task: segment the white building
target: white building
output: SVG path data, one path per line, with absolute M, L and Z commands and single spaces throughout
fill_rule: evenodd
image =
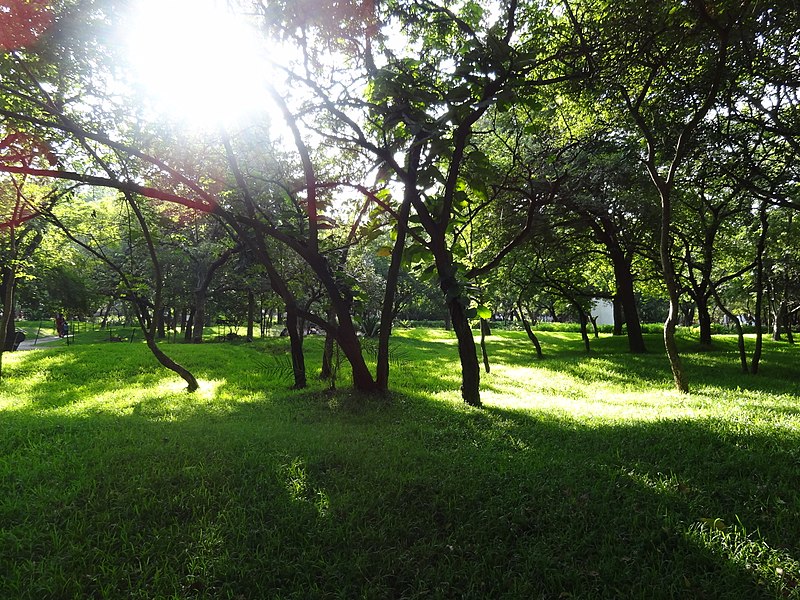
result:
M 594 299 L 594 305 L 591 311 L 591 315 L 597 318 L 597 325 L 614 325 L 614 313 L 612 301 L 605 299 Z

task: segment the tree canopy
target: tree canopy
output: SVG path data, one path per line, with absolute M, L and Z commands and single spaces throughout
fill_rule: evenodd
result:
M 714 2 L 570 0 L 536 1 L 364 0 L 360 2 L 238 0 L 225 9 L 256 42 L 245 49 L 216 47 L 261 93 L 259 110 L 227 119 L 209 115 L 206 128 L 167 119 L 146 100 L 121 35 L 134 4 L 116 0 L 0 1 L 0 203 L 5 337 L 17 298 L 29 307 L 87 314 L 118 301 L 129 301 L 156 356 L 169 367 L 156 342 L 169 313 L 201 341 L 208 300 L 235 290 L 241 299 L 224 310 L 253 314 L 256 295 L 268 295 L 284 314 L 296 387 L 306 386 L 302 339 L 308 323 L 323 331 L 349 362 L 356 389 L 385 392 L 389 386 L 389 338 L 410 288 L 452 325 L 458 342 L 464 402 L 480 406 L 480 372 L 472 325 L 494 314 L 571 314 L 586 327 L 597 300 L 606 299 L 615 307 L 615 334 L 626 332 L 631 352 L 645 352 L 641 323 L 644 299 L 665 301 L 664 342 L 677 389 L 689 389 L 674 337 L 688 304 L 696 311 L 700 343 L 710 346 L 715 305 L 728 323 L 754 322 L 759 337 L 767 320 L 777 337 L 797 319 L 797 246 L 791 242 L 798 201 L 798 3 L 755 0 Z M 81 256 L 69 265 L 50 260 L 40 232 L 58 226 Z M 200 91 L 233 84 L 185 62 Z M 360 335 L 377 335 L 377 361 L 373 372 Z M 174 27 L 200 27 L 186 15 Z M 49 264 L 27 276 L 36 259 Z

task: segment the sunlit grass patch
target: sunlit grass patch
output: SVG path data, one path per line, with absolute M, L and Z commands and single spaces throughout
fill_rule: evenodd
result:
M 412 340 L 423 340 L 427 342 L 450 344 L 456 344 L 457 342 L 454 332 L 442 329 L 416 328 L 408 329 L 396 328 L 391 332 L 394 337 Z

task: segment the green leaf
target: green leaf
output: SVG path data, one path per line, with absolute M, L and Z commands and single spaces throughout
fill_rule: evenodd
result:
M 491 318 L 492 313 L 490 309 L 484 305 L 478 305 L 475 309 L 478 317 L 482 319 L 487 319 Z
M 453 205 L 456 210 L 463 210 L 469 206 L 469 198 L 467 192 L 460 190 L 455 192 L 454 196 Z
M 386 257 L 391 256 L 392 252 L 392 248 L 388 246 L 382 246 L 376 251 L 377 256 L 382 257 Z

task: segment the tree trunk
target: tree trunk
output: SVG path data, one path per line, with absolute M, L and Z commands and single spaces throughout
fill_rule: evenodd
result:
M 302 389 L 306 387 L 307 383 L 303 349 L 303 336 L 300 330 L 296 304 L 292 302 L 286 305 L 286 326 L 289 334 L 290 342 L 290 353 L 292 364 L 294 380 L 293 389 Z
M 762 202 L 759 211 L 761 230 L 757 244 L 756 261 L 756 279 L 755 286 L 756 290 L 755 315 L 755 322 L 756 336 L 754 352 L 751 363 L 751 372 L 754 376 L 758 373 L 761 359 L 763 343 L 763 308 L 764 286 L 764 259 L 768 229 L 768 216 L 766 203 Z
M 558 315 L 556 312 L 555 307 L 553 304 L 549 304 L 547 308 L 549 314 L 552 322 L 557 323 L 555 322 L 560 322 Z
M 3 295 L 3 315 L 0 321 L 0 354 L 0 381 L 2 378 L 2 373 L 3 355 L 9 342 L 13 345 L 14 334 L 13 331 L 13 314 L 15 275 L 13 268 L 9 266 L 3 269 L 2 285 Z M 11 230 L 12 244 L 12 256 L 14 256 L 13 250 L 14 246 L 13 239 L 14 232 L 12 226 Z M 12 332 L 9 336 L 9 326 L 11 326 Z
M 334 374 L 333 354 L 334 350 L 335 338 L 332 332 L 328 331 L 326 334 L 323 350 L 322 361 L 322 365 L 320 375 L 320 379 L 324 380 L 328 380 L 332 378 Z M 334 326 L 335 326 L 335 317 L 333 311 L 329 310 L 327 314 L 327 322 Z
M 619 290 L 612 300 L 613 316 L 613 336 L 619 336 L 623 335 L 623 328 L 624 320 L 622 304 L 619 297 Z M 630 335 L 629 337 L 629 346 L 630 344 Z
M 255 296 L 252 290 L 248 290 L 248 300 L 247 325 L 246 342 L 253 342 L 254 340 L 255 310 L 256 306 L 255 300 Z
M 395 299 L 407 232 L 409 215 L 413 198 L 417 193 L 417 175 L 422 146 L 421 142 L 413 144 L 406 161 L 406 170 L 411 176 L 405 183 L 404 196 L 396 222 L 396 239 L 392 250 L 390 263 L 386 278 L 386 285 L 381 310 L 375 383 L 377 388 L 382 391 L 388 391 L 389 369 L 389 343 L 395 312 Z
M 491 334 L 490 328 L 488 322 L 484 319 L 480 319 L 480 345 L 483 362 L 486 374 L 490 373 L 490 366 L 485 339 L 487 335 Z
M 543 355 L 540 343 L 537 336 L 536 336 L 531 327 L 525 316 L 525 313 L 521 304 L 521 301 L 517 304 L 521 320 L 524 328 L 529 339 L 535 347 L 537 354 L 538 359 L 542 359 Z
M 205 325 L 206 317 L 205 311 L 208 295 L 208 291 L 216 271 L 222 267 L 233 255 L 241 250 L 241 246 L 237 246 L 233 248 L 227 248 L 213 261 L 208 265 L 198 264 L 197 269 L 197 286 L 194 291 L 195 308 L 194 315 L 194 330 L 192 336 L 193 343 L 202 343 L 203 335 L 203 329 Z
M 156 315 L 163 315 L 163 303 L 162 299 L 163 283 L 163 277 L 160 264 L 150 231 L 137 203 L 132 194 L 126 194 L 126 200 L 135 214 L 148 249 L 153 270 L 154 286 L 152 307 L 153 315 L 150 319 L 147 313 L 147 305 L 143 298 L 138 298 L 136 291 L 128 285 L 128 291 L 132 298 L 132 304 L 148 347 L 161 365 L 173 371 L 187 382 L 187 392 L 195 392 L 199 386 L 197 380 L 190 371 L 166 355 L 158 346 L 155 340 L 155 325 Z
M 322 359 L 322 363 L 320 375 L 320 379 L 324 380 L 328 380 L 332 378 L 334 374 L 333 355 L 335 348 L 335 339 L 333 335 L 326 335 L 324 343 Z
M 457 340 L 462 373 L 462 382 L 461 391 L 464 402 L 470 406 L 481 407 L 479 385 L 480 387 L 480 372 L 474 337 L 466 314 L 466 310 L 460 297 L 455 297 L 448 301 L 447 304 L 452 324 Z
M 163 309 L 155 316 L 156 320 L 156 334 L 158 339 L 162 339 L 166 338 L 166 323 L 165 312 Z
M 663 332 L 665 348 L 670 364 L 675 385 L 678 390 L 684 392 L 688 392 L 688 385 L 678 352 L 675 334 L 677 318 L 677 305 L 670 301 L 668 316 L 665 322 Z
M 592 326 L 594 339 L 595 338 L 599 338 L 599 331 L 598 327 L 597 322 L 598 317 L 593 316 L 589 313 L 588 318 Z
M 663 277 L 669 300 L 668 316 L 664 324 L 663 333 L 666 353 L 669 361 L 675 387 L 682 392 L 688 392 L 689 388 L 684 369 L 679 355 L 675 333 L 680 311 L 680 304 L 679 289 L 671 255 L 672 236 L 671 231 L 672 224 L 671 187 L 662 180 L 652 165 L 647 165 L 651 170 L 651 176 L 656 183 L 660 194 L 662 204 L 659 252 L 663 273 Z
M 690 302 L 687 302 L 679 306 L 681 313 L 681 324 L 685 327 L 689 327 L 693 326 L 695 309 L 694 304 Z
M 713 343 L 712 336 L 712 322 L 708 304 L 708 298 L 702 295 L 698 295 L 695 299 L 699 329 L 699 343 L 702 348 L 711 348 Z
M 781 299 L 775 299 L 773 304 L 774 308 L 773 313 L 773 332 L 772 337 L 773 341 L 782 341 L 782 331 L 788 318 L 788 312 L 787 305 L 784 299 L 780 298 Z
M 172 359 L 162 351 L 156 342 L 151 332 L 143 330 L 148 348 L 152 353 L 161 365 L 173 371 L 186 381 L 187 385 L 187 392 L 195 392 L 199 387 L 197 380 L 191 372 L 181 365 Z
M 195 302 L 193 320 L 192 342 L 196 344 L 202 343 L 203 339 L 203 335 L 206 317 L 205 312 L 206 300 L 207 298 L 205 289 L 199 289 L 194 292 Z
M 632 275 L 629 280 L 623 285 L 619 287 L 619 296 L 627 332 L 629 348 L 630 352 L 636 354 L 642 354 L 647 352 L 635 297 L 633 286 Z
M 379 390 L 364 358 L 361 345 L 351 313 L 352 299 L 341 287 L 333 276 L 327 261 L 322 255 L 306 255 L 306 261 L 312 269 L 319 277 L 327 292 L 331 303 L 331 308 L 336 317 L 337 325 L 334 331 L 339 348 L 351 367 L 354 388 L 360 391 L 371 393 Z
M 102 311 L 102 317 L 100 327 L 101 329 L 105 329 L 107 327 L 109 315 L 111 310 L 114 303 L 114 298 L 107 303 L 104 311 Z
M 591 352 L 590 341 L 587 325 L 588 325 L 588 317 L 586 313 L 581 306 L 576 303 L 575 306 L 579 314 L 580 328 L 581 337 L 584 344 L 585 351 L 587 354 Z
M 290 349 L 295 389 L 303 389 L 307 383 L 306 373 L 303 350 L 302 336 L 298 326 L 298 317 L 296 300 L 286 281 L 277 270 L 263 239 L 258 238 L 249 240 L 249 244 L 256 254 L 260 263 L 265 267 L 272 289 L 284 302 L 286 310 L 286 326 L 290 339 Z
M 637 306 L 634 287 L 634 279 L 630 260 L 619 243 L 616 236 L 610 234 L 609 229 L 613 226 L 607 222 L 605 227 L 599 226 L 595 227 L 595 231 L 600 239 L 605 245 L 611 259 L 614 271 L 616 294 L 612 300 L 614 311 L 614 335 L 621 335 L 623 320 L 627 325 L 627 333 L 630 353 L 640 354 L 646 353 L 646 349 Z
M 188 311 L 184 327 L 184 339 L 187 343 L 192 341 L 193 327 L 194 322 L 195 308 L 191 307 Z
M 351 318 L 347 324 L 342 317 L 341 313 L 337 313 L 339 324 L 336 339 L 342 353 L 351 365 L 353 385 L 355 389 L 365 392 L 375 392 L 377 389 L 375 382 L 364 360 L 361 345 Z
M 789 309 L 789 287 L 791 283 L 788 271 L 784 271 L 783 278 L 783 287 L 781 301 L 782 310 L 781 313 L 781 324 L 785 331 L 788 344 L 794 344 L 791 320 L 791 315 Z M 791 224 L 792 220 L 790 215 L 789 220 L 789 224 Z
M 737 345 L 743 374 L 744 373 L 749 373 L 743 330 L 741 323 L 738 317 L 730 311 L 724 305 L 716 290 L 713 290 L 713 296 L 721 311 L 733 322 L 737 332 Z
M 3 320 L 5 324 L 4 330 L 5 332 L 4 340 L 2 345 L 3 351 L 12 351 L 14 346 L 16 333 L 16 328 L 14 318 L 15 297 L 10 300 L 11 309 L 7 311 L 10 317 L 6 322 L 5 316 L 6 312 L 4 307 L 4 316 Z M 13 288 L 12 290 L 12 295 L 13 297 Z M 5 304 L 5 298 L 4 300 L 4 306 Z

